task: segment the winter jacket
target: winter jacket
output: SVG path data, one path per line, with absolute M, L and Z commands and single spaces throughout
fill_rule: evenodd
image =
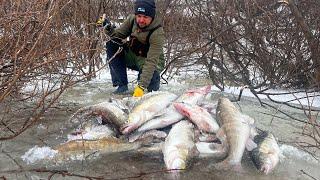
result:
M 149 50 L 146 57 L 138 56 L 134 55 L 133 51 L 126 55 L 126 60 L 128 64 L 128 68 L 133 63 L 138 67 L 141 72 L 139 84 L 143 87 L 148 87 L 154 72 L 156 70 L 160 71 L 163 70 L 164 62 L 163 54 L 164 34 L 163 28 L 159 27 L 153 31 L 149 39 L 149 43 L 150 45 Z M 115 37 L 125 39 L 131 35 L 144 44 L 146 44 L 147 37 L 149 33 L 149 31 L 155 28 L 161 24 L 161 19 L 157 13 L 155 17 L 149 26 L 141 30 L 140 31 L 135 20 L 135 15 L 133 14 L 128 17 L 121 25 L 120 27 L 107 32 L 111 37 L 111 38 Z

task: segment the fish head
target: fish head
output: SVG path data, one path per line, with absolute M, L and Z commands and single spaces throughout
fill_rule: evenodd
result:
M 262 163 L 260 169 L 260 171 L 264 173 L 264 174 L 268 174 L 274 169 L 277 164 L 278 164 L 279 160 L 278 156 L 277 156 L 273 154 L 268 154 L 267 157 L 262 158 Z
M 188 154 L 188 150 L 183 148 L 174 148 L 174 150 L 169 153 L 169 157 L 167 163 L 166 163 L 168 171 L 169 170 L 182 170 L 186 168 L 186 161 Z
M 266 174 L 270 173 L 277 165 L 279 162 L 279 154 L 274 152 L 269 154 L 268 163 L 266 163 L 266 167 L 262 166 L 263 172 Z
M 181 170 L 186 168 L 186 163 L 183 159 L 177 158 L 173 160 L 170 166 L 170 169 Z
M 260 169 L 260 171 L 264 173 L 265 174 L 269 174 L 272 170 L 273 169 L 272 164 L 271 162 L 266 162 L 263 164 L 262 165 Z

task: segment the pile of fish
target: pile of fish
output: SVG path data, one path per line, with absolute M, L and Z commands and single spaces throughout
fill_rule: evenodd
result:
M 251 158 L 258 169 L 263 173 L 268 174 L 275 168 L 279 161 L 279 156 L 280 150 L 274 136 L 269 132 L 264 132 L 258 133 L 254 126 L 254 119 L 240 112 L 228 98 L 222 97 L 216 102 L 209 103 L 204 100 L 206 96 L 211 90 L 211 86 L 207 86 L 192 90 L 188 90 L 179 96 L 170 92 L 155 92 L 149 93 L 138 99 L 130 98 L 116 99 L 79 109 L 68 121 L 72 124 L 78 124 L 78 127 L 71 134 L 80 138 L 69 141 L 52 148 L 58 152 L 59 156 L 64 158 L 71 154 L 78 152 L 88 152 L 88 154 L 94 152 L 108 153 L 133 150 L 137 150 L 145 145 L 149 145 L 156 142 L 161 144 L 161 150 L 163 154 L 165 165 L 168 170 L 182 170 L 187 168 L 190 159 L 204 155 L 213 157 L 223 160 L 221 162 L 214 164 L 214 168 L 232 168 L 236 170 L 241 170 L 241 160 L 245 150 L 250 151 Z M 104 126 L 109 128 L 110 132 L 106 135 L 95 139 L 85 138 L 84 133 L 94 126 Z

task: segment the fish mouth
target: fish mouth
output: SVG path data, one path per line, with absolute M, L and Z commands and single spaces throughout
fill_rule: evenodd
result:
M 179 158 L 175 158 L 177 159 L 174 159 L 171 163 L 169 170 L 182 170 L 186 169 L 186 165 L 185 161 Z
M 269 174 L 270 173 L 272 169 L 272 165 L 270 164 L 264 164 L 263 166 L 262 164 L 260 171 L 264 173 L 265 174 Z

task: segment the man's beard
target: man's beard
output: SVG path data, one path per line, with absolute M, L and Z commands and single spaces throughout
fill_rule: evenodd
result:
M 138 28 L 140 29 L 144 29 L 149 26 L 145 25 L 144 27 L 142 27 L 137 23 Z

